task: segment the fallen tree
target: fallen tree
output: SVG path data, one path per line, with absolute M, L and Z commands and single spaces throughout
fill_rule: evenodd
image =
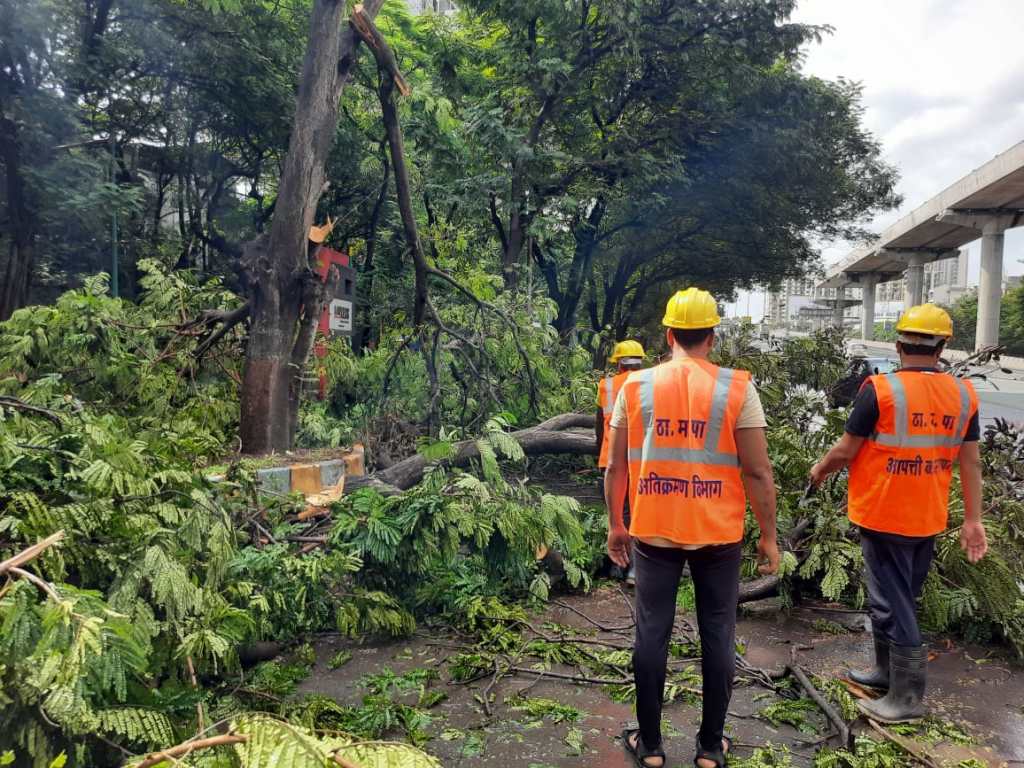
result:
M 568 431 L 577 428 L 594 429 L 595 415 L 571 413 L 553 417 L 535 426 L 512 432 L 508 436 L 519 444 L 526 455 L 559 454 L 586 455 L 596 455 L 598 451 L 593 431 Z M 419 453 L 396 463 L 390 467 L 372 475 L 349 478 L 346 482 L 346 493 L 365 487 L 372 487 L 384 495 L 395 495 L 411 488 L 423 479 L 425 471 L 434 463 Z M 452 467 L 466 467 L 472 460 L 481 458 L 478 440 L 465 440 L 455 444 L 452 457 L 443 463 Z
M 512 432 L 507 435 L 517 442 L 527 456 L 534 456 L 548 454 L 597 455 L 594 432 L 595 414 L 566 413 L 553 417 L 535 426 Z M 424 479 L 425 472 L 435 463 L 419 453 L 376 473 L 362 477 L 353 477 L 346 480 L 345 493 L 369 487 L 386 496 L 396 495 L 411 488 Z M 780 575 L 768 575 L 744 582 L 740 585 L 739 604 L 776 596 L 783 581 Z M 452 457 L 444 462 L 445 466 L 463 468 L 481 457 L 478 440 L 466 440 L 455 444 Z M 801 541 L 809 527 L 809 521 L 803 519 L 786 537 L 786 548 L 793 552 L 801 549 Z

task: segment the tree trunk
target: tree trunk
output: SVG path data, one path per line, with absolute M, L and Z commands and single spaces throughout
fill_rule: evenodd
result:
M 341 93 L 349 79 L 359 39 L 355 32 L 341 21 L 345 7 L 343 0 L 315 0 L 311 17 L 309 42 L 299 83 L 293 127 L 279 185 L 270 233 L 251 242 L 245 248 L 245 266 L 251 273 L 251 323 L 242 383 L 240 436 L 244 453 L 257 454 L 286 450 L 292 446 L 301 377 L 322 307 L 324 291 L 314 289 L 315 276 L 307 252 L 308 234 L 325 181 L 325 162 L 335 135 Z M 373 19 L 384 0 L 367 0 L 363 11 Z
M 505 249 L 502 258 L 502 270 L 505 288 L 512 289 L 516 287 L 518 280 L 517 266 L 522 248 L 525 242 L 525 231 L 529 224 L 528 217 L 520 208 L 523 196 L 518 178 L 518 172 L 513 171 L 516 175 L 513 180 L 511 194 L 512 210 L 510 216 Z
M 0 151 L 2 155 L 6 180 L 6 191 L 10 238 L 8 260 L 0 293 L 0 320 L 7 320 L 14 311 L 27 304 L 35 253 L 34 244 L 36 225 L 32 207 L 27 199 L 28 192 L 22 172 L 20 150 L 16 126 L 12 120 L 4 119 L 0 121 Z

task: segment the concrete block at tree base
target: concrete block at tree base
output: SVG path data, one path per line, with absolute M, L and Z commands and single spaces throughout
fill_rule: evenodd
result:
M 346 464 L 344 460 L 339 459 L 335 459 L 319 463 L 321 488 L 328 488 L 337 485 L 338 481 L 346 474 Z
M 365 450 L 362 444 L 356 443 L 348 453 L 344 454 L 343 459 L 346 467 L 345 474 L 348 476 L 361 476 L 365 475 Z
M 271 493 L 286 494 L 291 491 L 291 467 L 275 467 L 257 470 L 256 476 L 260 489 Z
M 307 496 L 319 493 L 322 487 L 321 478 L 321 469 L 319 464 L 307 464 L 303 465 L 293 465 L 291 468 L 291 492 L 299 492 Z
M 259 469 L 256 473 L 257 482 L 261 490 L 274 494 L 301 493 L 307 497 L 321 493 L 326 489 L 337 487 L 345 476 L 361 476 L 365 474 L 365 453 L 362 444 L 356 444 L 352 449 L 343 454 L 341 458 L 311 463 Z

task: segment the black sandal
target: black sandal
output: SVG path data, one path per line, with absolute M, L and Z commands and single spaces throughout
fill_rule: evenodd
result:
M 703 759 L 713 761 L 717 768 L 723 768 L 726 764 L 726 756 L 731 752 L 732 746 L 732 741 L 730 737 L 723 735 L 722 739 L 725 743 L 725 749 L 720 748 L 713 751 L 703 748 L 698 734 L 696 741 L 696 752 L 693 763 L 697 768 L 701 768 L 698 761 Z
M 647 748 L 639 734 L 639 729 L 625 728 L 621 735 L 622 742 L 625 749 L 633 759 L 638 768 L 666 768 L 666 756 L 664 750 L 660 747 L 653 750 Z M 645 761 L 650 758 L 661 758 L 661 765 L 655 766 Z M 637 734 L 636 744 L 634 745 L 631 740 L 632 734 Z

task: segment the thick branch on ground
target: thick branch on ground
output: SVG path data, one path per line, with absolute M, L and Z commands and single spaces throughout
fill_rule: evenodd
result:
M 59 413 L 50 409 L 26 403 L 18 398 L 7 396 L 0 396 L 0 409 L 7 408 L 42 417 L 50 421 L 56 426 L 61 426 L 61 419 Z
M 778 574 L 773 575 L 765 576 L 740 584 L 738 603 L 740 604 L 776 596 L 783 579 Z M 810 520 L 803 519 L 793 527 L 786 539 L 786 547 L 791 551 L 798 549 L 801 541 L 810 525 Z M 800 558 L 799 563 L 803 562 L 805 558 Z
M 839 713 L 814 686 L 800 666 L 794 662 L 788 669 L 806 693 L 818 706 L 836 729 L 840 738 L 840 743 L 844 749 L 851 749 L 853 745 L 852 737 L 848 725 Z
M 593 433 L 589 431 L 581 432 L 560 431 L 573 427 L 593 428 L 595 418 L 593 414 L 562 414 L 534 427 L 508 433 L 523 449 L 527 455 L 556 454 L 593 455 L 597 452 Z M 345 493 L 361 487 L 372 487 L 386 495 L 393 495 L 410 488 L 422 480 L 424 474 L 432 462 L 417 454 L 401 461 L 383 471 L 364 478 L 354 477 L 346 479 Z M 467 440 L 455 444 L 453 458 L 447 462 L 448 466 L 464 467 L 480 455 L 476 440 Z

